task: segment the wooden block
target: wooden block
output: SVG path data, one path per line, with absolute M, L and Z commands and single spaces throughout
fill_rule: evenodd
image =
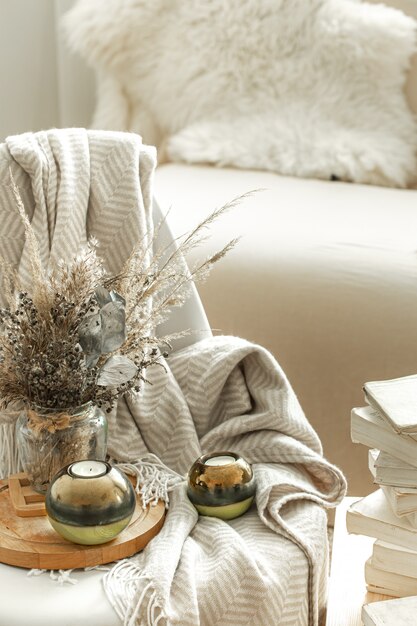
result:
M 46 514 L 45 503 L 45 497 L 42 495 L 36 492 L 30 487 L 28 477 L 23 473 L 8 476 L 10 500 L 16 514 L 20 517 L 28 517 L 45 516 Z

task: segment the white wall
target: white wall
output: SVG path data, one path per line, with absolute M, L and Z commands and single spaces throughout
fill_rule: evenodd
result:
M 60 126 L 65 127 L 75 126 L 82 127 L 88 127 L 92 118 L 95 98 L 95 80 L 93 71 L 89 70 L 80 57 L 71 53 L 66 45 L 65 37 L 60 26 L 61 17 L 75 2 L 75 0 L 54 0 L 56 25 L 57 68 L 58 72 L 58 97 Z M 103 0 L 104 8 L 106 0 Z
M 60 15 L 70 7 L 74 0 L 0 0 L 0 141 L 11 134 L 32 130 L 46 129 L 55 126 L 88 126 L 93 108 L 94 88 L 94 80 L 92 75 L 79 60 L 69 53 L 65 45 L 64 38 L 58 26 Z

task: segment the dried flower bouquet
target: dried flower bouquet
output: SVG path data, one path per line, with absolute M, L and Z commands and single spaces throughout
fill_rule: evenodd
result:
M 117 398 L 129 391 L 138 391 L 140 383 L 146 381 L 145 372 L 148 367 L 159 362 L 161 345 L 169 346 L 174 336 L 157 337 L 155 328 L 167 318 L 173 307 L 181 306 L 187 298 L 191 283 L 205 278 L 214 264 L 222 258 L 235 245 L 236 239 L 189 271 L 182 258 L 204 240 L 204 230 L 223 213 L 237 204 L 241 197 L 216 210 L 175 245 L 151 253 L 159 228 L 150 242 L 148 236 L 136 245 L 119 274 L 109 277 L 97 252 L 98 242 L 92 240 L 69 261 L 63 260 L 47 268 L 43 267 L 36 237 L 23 206 L 18 189 L 11 180 L 18 213 L 24 224 L 31 266 L 31 293 L 23 289 L 16 271 L 0 258 L 4 292 L 9 306 L 0 310 L 0 403 L 3 408 L 14 402 L 57 409 L 82 405 L 89 401 L 110 410 Z
M 43 464 L 55 469 L 57 462 L 64 465 L 62 457 L 55 462 L 51 457 L 57 447 L 57 441 L 49 443 L 49 452 L 41 449 L 40 435 L 47 431 L 50 436 L 62 437 L 69 423 L 76 419 L 71 410 L 88 402 L 109 412 L 119 397 L 127 393 L 138 392 L 146 377 L 146 368 L 160 363 L 161 349 L 169 349 L 171 341 L 183 333 L 162 337 L 156 335 L 155 330 L 169 315 L 173 307 L 181 306 L 188 296 L 192 282 L 204 280 L 215 263 L 225 256 L 237 241 L 231 240 L 222 249 L 189 270 L 182 258 L 205 239 L 205 230 L 221 215 L 240 201 L 242 196 L 214 211 L 194 229 L 167 247 L 152 252 L 160 224 L 151 238 L 145 235 L 133 250 L 119 273 L 111 277 L 106 271 L 103 260 L 98 255 L 98 242 L 92 240 L 71 259 L 60 261 L 45 268 L 42 263 L 37 239 L 27 216 L 17 187 L 10 177 L 18 214 L 23 221 L 30 262 L 31 291 L 24 290 L 16 271 L 0 258 L 4 293 L 9 306 L 0 310 L 0 405 L 4 408 L 12 404 L 26 407 L 33 438 L 39 436 L 38 457 L 32 461 L 32 470 Z M 85 451 L 85 446 L 78 441 L 65 440 L 66 461 L 71 462 L 76 447 Z

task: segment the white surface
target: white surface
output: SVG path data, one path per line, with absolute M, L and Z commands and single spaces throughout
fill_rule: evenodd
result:
M 0 626 L 120 626 L 121 622 L 108 601 L 102 588 L 101 579 L 104 573 L 100 571 L 92 571 L 86 572 L 78 570 L 70 575 L 79 581 L 74 585 L 66 583 L 62 585 L 50 578 L 47 574 L 28 577 L 27 570 L 0 564 Z
M 364 403 L 362 387 L 364 382 L 408 375 L 416 372 L 417 316 L 417 191 L 299 179 L 246 170 L 167 164 L 156 169 L 155 193 L 164 210 L 172 205 L 170 220 L 176 234 L 184 232 L 203 218 L 214 208 L 249 190 L 262 189 L 210 227 L 211 240 L 195 255 L 202 258 L 235 236 L 243 236 L 237 246 L 213 271 L 211 277 L 198 288 L 212 328 L 225 334 L 236 334 L 265 346 L 276 356 L 290 380 L 310 421 L 319 433 L 327 457 L 346 472 L 352 494 L 364 494 L 371 488 L 367 466 L 367 451 L 364 446 L 352 445 L 350 437 L 350 409 Z

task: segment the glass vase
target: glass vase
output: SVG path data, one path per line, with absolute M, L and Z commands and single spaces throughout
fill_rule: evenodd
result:
M 16 439 L 21 463 L 32 488 L 39 493 L 46 493 L 49 484 L 57 472 L 63 467 L 75 461 L 86 459 L 94 459 L 105 460 L 107 448 L 107 421 L 104 413 L 89 401 L 81 406 L 63 409 L 47 409 L 39 407 L 26 408 L 20 415 L 16 423 Z

